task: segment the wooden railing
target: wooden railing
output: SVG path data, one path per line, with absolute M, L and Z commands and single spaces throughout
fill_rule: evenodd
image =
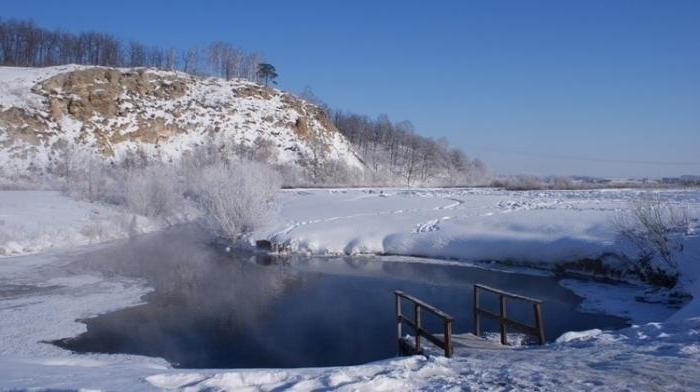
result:
M 501 344 L 507 344 L 507 327 L 512 327 L 537 338 L 540 345 L 545 343 L 544 329 L 542 318 L 542 301 L 524 296 L 507 292 L 486 286 L 474 284 L 474 303 L 473 307 L 474 317 L 474 334 L 480 337 L 480 317 L 483 316 L 497 321 L 500 325 Z M 529 325 L 507 318 L 506 303 L 507 298 L 525 301 L 533 305 L 535 325 L 533 326 Z M 479 305 L 481 290 L 493 293 L 499 296 L 500 312 L 496 314 L 481 308 Z
M 453 352 L 452 331 L 453 317 L 430 305 L 416 298 L 406 294 L 401 291 L 394 291 L 395 297 L 395 304 L 397 320 L 397 334 L 398 338 L 399 352 L 404 351 L 402 331 L 402 326 L 404 323 L 413 328 L 415 338 L 414 353 L 418 354 L 422 353 L 421 337 L 425 337 L 430 342 L 443 349 L 445 357 L 453 357 Z M 426 310 L 441 319 L 443 323 L 443 340 L 423 328 L 422 319 L 422 310 Z M 402 314 L 402 298 L 411 302 L 414 306 L 414 316 L 412 320 Z

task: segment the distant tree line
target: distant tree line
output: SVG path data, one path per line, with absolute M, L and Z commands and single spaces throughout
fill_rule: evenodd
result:
M 277 75 L 259 52 L 247 52 L 227 42 L 214 42 L 205 47 L 195 47 L 186 49 L 166 48 L 146 45 L 137 41 L 125 42 L 112 35 L 98 32 L 84 32 L 76 34 L 58 30 L 49 30 L 38 26 L 32 21 L 10 19 L 6 20 L 0 19 L 0 65 L 9 66 L 41 67 L 65 64 L 78 64 L 117 67 L 151 67 L 166 70 L 179 70 L 192 74 L 217 76 L 227 79 L 242 78 L 254 81 L 271 81 Z
M 470 159 L 462 150 L 450 146 L 445 137 L 437 140 L 417 134 L 412 123 L 408 121 L 392 122 L 385 113 L 374 118 L 364 115 L 334 110 L 315 94 L 310 86 L 306 86 L 299 94 L 300 98 L 321 108 L 328 116 L 336 127 L 354 147 L 359 156 L 370 170 L 372 178 L 361 179 L 360 183 L 383 185 L 412 185 L 442 186 L 483 185 L 487 179 L 487 167 L 480 159 Z
M 368 167 L 380 178 L 400 178 L 403 185 L 466 185 L 480 183 L 486 177 L 486 167 L 480 160 L 468 158 L 460 149 L 451 147 L 446 139 L 442 138 L 437 140 L 418 135 L 410 122 L 406 121 L 395 123 L 390 121 L 387 115 L 381 115 L 374 119 L 363 115 L 335 111 L 331 115 L 335 125 L 355 147 L 360 156 Z

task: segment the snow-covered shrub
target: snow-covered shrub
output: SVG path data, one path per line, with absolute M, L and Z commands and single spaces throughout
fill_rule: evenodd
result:
M 588 183 L 581 181 L 573 181 L 572 178 L 561 176 L 541 177 L 529 175 L 515 175 L 517 176 L 504 177 L 493 179 L 490 183 L 491 186 L 513 191 L 542 190 L 562 190 L 585 189 L 589 189 L 593 187 L 593 183 Z
M 179 184 L 178 176 L 172 167 L 161 165 L 157 165 L 129 171 L 124 182 L 124 189 L 126 205 L 130 212 L 154 218 L 167 219 L 178 214 L 182 209 L 184 205 L 183 192 Z
M 501 187 L 507 190 L 519 191 L 526 190 L 540 190 L 545 189 L 548 187 L 541 178 L 535 176 L 525 175 L 519 175 L 511 177 L 498 179 L 493 181 L 491 185 L 495 187 Z
M 239 238 L 264 224 L 270 212 L 270 204 L 280 187 L 281 181 L 279 175 L 268 166 L 257 162 L 242 161 L 229 164 L 221 163 L 204 167 L 190 172 L 188 181 L 189 193 L 203 212 L 206 225 L 219 236 L 234 240 Z
M 124 172 L 113 168 L 106 164 L 99 157 L 85 157 L 64 173 L 59 177 L 63 180 L 62 191 L 75 199 L 86 200 L 92 202 L 105 202 L 111 204 L 121 205 L 125 204 L 123 183 L 125 174 Z
M 89 217 L 88 221 L 80 230 L 80 234 L 86 237 L 91 241 L 98 241 L 107 237 L 108 228 L 106 226 L 104 221 L 98 216 L 91 214 Z
M 690 219 L 688 209 L 663 200 L 659 196 L 645 195 L 630 203 L 627 209 L 619 213 L 614 217 L 613 222 L 618 234 L 635 246 L 639 253 L 636 258 L 638 262 L 635 268 L 640 275 L 651 282 L 665 286 L 674 286 L 677 281 L 678 273 L 674 255 L 683 250 L 683 240 L 691 228 Z
M 16 191 L 37 190 L 52 189 L 50 185 L 43 184 L 48 181 L 43 178 L 38 179 L 28 178 L 9 178 L 4 176 L 0 173 L 0 191 Z
M 72 197 L 78 199 L 124 206 L 132 213 L 166 220 L 179 212 L 183 205 L 183 197 L 179 179 L 174 167 L 158 164 L 128 165 L 124 164 L 116 165 L 105 161 L 100 157 L 89 154 L 83 154 L 73 151 L 68 151 L 54 164 L 52 173 L 62 180 L 62 191 Z
M 562 176 L 554 176 L 556 177 L 551 177 L 547 179 L 547 184 L 549 189 L 556 190 L 570 190 L 578 188 L 573 184 L 570 178 Z M 584 186 L 580 185 L 579 188 L 585 188 Z

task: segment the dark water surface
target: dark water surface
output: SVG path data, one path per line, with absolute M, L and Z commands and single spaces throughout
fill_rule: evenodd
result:
M 624 320 L 610 316 L 579 313 L 575 309 L 581 299 L 558 285 L 556 278 L 497 272 L 470 267 L 400 262 L 385 258 L 277 258 L 240 252 L 226 253 L 208 243 L 207 238 L 191 226 L 143 238 L 86 255 L 74 268 L 98 269 L 103 273 L 145 278 L 155 291 L 145 297 L 147 303 L 85 320 L 87 332 L 77 337 L 56 342 L 59 346 L 80 352 L 123 353 L 162 357 L 179 367 L 196 368 L 306 367 L 359 364 L 396 355 L 395 317 L 392 291 L 399 289 L 434 305 L 455 317 L 454 333 L 472 331 L 472 290 L 475 282 L 545 300 L 543 307 L 545 331 L 548 340 L 553 340 L 565 331 L 595 328 L 619 328 L 625 326 Z M 514 304 L 507 309 L 510 316 L 532 323 L 531 306 Z M 483 304 L 497 310 L 496 299 L 482 294 Z M 428 327 L 440 332 L 440 324 L 428 322 Z M 496 331 L 496 325 L 484 324 L 487 329 Z

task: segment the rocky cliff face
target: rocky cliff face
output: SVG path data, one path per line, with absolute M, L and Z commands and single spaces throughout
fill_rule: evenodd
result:
M 49 169 L 67 150 L 78 149 L 91 152 L 112 162 L 118 162 L 130 153 L 137 151 L 151 159 L 175 161 L 198 146 L 206 145 L 236 153 L 259 153 L 264 150 L 264 158 L 274 163 L 297 165 L 321 164 L 337 161 L 346 166 L 362 169 L 362 165 L 347 141 L 335 128 L 320 109 L 292 95 L 245 81 L 195 77 L 187 74 L 143 69 L 124 69 L 72 66 L 43 68 L 16 68 L 0 67 L 0 163 L 4 176 Z

